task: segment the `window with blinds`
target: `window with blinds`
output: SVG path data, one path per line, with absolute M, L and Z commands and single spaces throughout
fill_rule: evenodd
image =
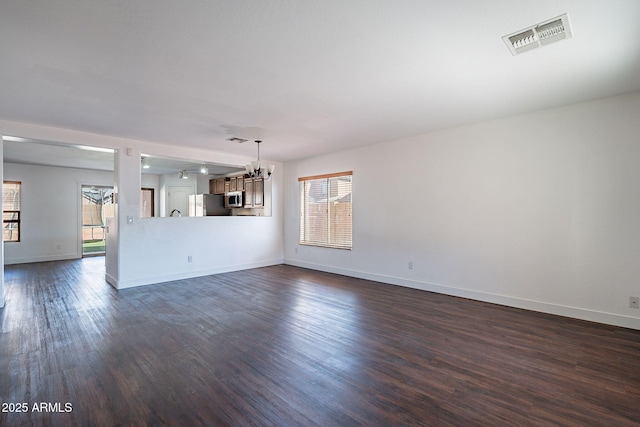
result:
M 3 181 L 3 241 L 8 242 L 20 242 L 20 224 L 21 202 L 21 182 L 13 181 Z
M 352 171 L 339 173 L 299 178 L 300 204 L 300 231 L 299 244 L 336 248 L 345 249 L 352 249 Z

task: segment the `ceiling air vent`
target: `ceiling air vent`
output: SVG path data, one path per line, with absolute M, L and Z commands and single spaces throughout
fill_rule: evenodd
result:
M 568 15 L 565 14 L 547 21 L 542 22 L 531 27 L 503 37 L 505 43 L 513 55 L 516 55 L 538 47 L 571 37 L 572 34 L 568 19 Z
M 243 143 L 247 141 L 247 139 L 245 139 L 237 137 L 232 137 L 225 139 L 230 142 Z

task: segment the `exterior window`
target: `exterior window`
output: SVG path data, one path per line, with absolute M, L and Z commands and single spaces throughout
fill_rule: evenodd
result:
M 8 242 L 19 242 L 21 233 L 20 228 L 21 204 L 21 182 L 13 181 L 3 181 L 3 241 Z
M 352 249 L 352 172 L 343 172 L 332 174 L 299 178 L 300 202 L 300 225 L 299 244 L 317 246 L 345 249 Z

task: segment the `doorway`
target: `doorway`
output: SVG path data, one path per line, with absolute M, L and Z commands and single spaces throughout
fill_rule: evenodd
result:
M 168 216 L 188 216 L 188 203 L 189 195 L 194 194 L 194 186 L 168 186 L 168 207 L 167 212 L 169 212 Z
M 99 186 L 82 186 L 82 256 L 87 256 L 104 255 L 106 251 L 106 235 L 105 231 L 106 219 L 115 215 L 115 206 L 113 198 L 113 187 Z
M 141 188 L 141 218 L 148 218 L 155 216 L 154 210 L 155 212 L 154 206 L 155 202 L 154 197 L 154 188 Z

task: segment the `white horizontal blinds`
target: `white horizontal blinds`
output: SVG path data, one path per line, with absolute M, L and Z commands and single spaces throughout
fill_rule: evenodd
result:
M 299 178 L 300 188 L 300 232 L 299 243 L 303 244 L 346 249 L 352 249 L 352 172 L 342 172 L 333 174 Z
M 21 190 L 21 182 L 13 181 L 3 181 L 3 199 L 2 203 L 3 217 L 3 240 L 7 241 L 20 242 L 20 237 Z
M 329 244 L 338 247 L 351 249 L 352 245 L 352 175 L 329 178 L 329 187 L 331 195 L 329 205 Z

